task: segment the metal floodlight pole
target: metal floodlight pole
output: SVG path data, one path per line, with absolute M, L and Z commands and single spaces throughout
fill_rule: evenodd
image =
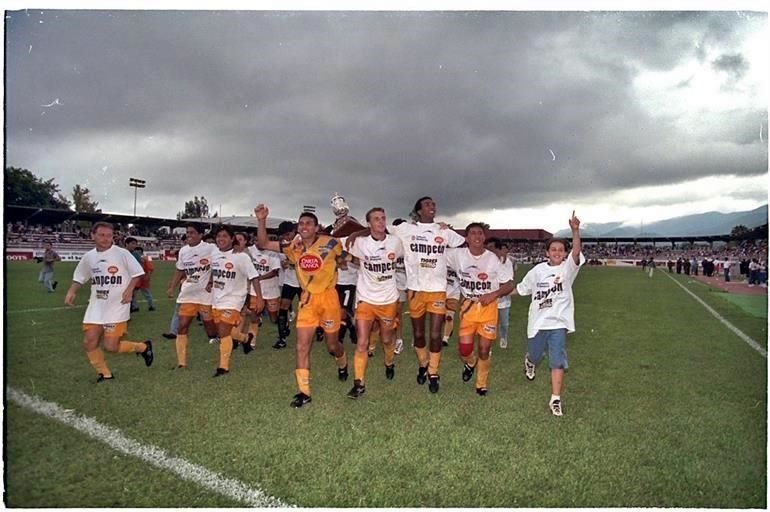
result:
M 133 212 L 134 218 L 136 215 L 137 190 L 137 188 L 146 188 L 146 180 L 144 180 L 133 178 L 129 178 L 129 186 L 134 188 L 135 192 Z

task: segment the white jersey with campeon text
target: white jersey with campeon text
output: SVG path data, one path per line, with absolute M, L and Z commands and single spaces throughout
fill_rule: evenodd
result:
M 281 264 L 279 253 L 265 249 L 260 249 L 252 245 L 247 249 L 250 256 L 259 276 L 263 276 L 274 270 L 280 270 Z M 260 279 L 261 292 L 263 299 L 276 299 L 280 297 L 280 290 L 278 273 L 275 276 L 267 279 Z M 249 287 L 249 294 L 254 296 L 254 291 L 253 287 Z
M 132 279 L 144 274 L 142 267 L 130 252 L 120 247 L 114 245 L 108 249 L 101 252 L 94 248 L 88 251 L 79 262 L 74 271 L 73 280 L 82 285 L 90 281 L 91 286 L 89 302 L 84 316 L 83 323 L 92 324 L 108 324 L 128 321 L 130 317 L 130 303 L 122 304 L 122 296 Z
M 399 295 L 396 281 L 398 260 L 403 257 L 403 247 L 401 241 L 396 236 L 386 235 L 383 240 L 376 240 L 370 236 L 357 238 L 348 252 L 359 259 L 360 265 L 356 291 L 358 300 L 374 305 L 381 305 L 390 304 L 398 301 Z
M 458 247 L 465 242 L 464 238 L 451 229 L 442 229 L 438 223 L 415 223 L 405 222 L 389 229 L 402 241 L 405 255 L 404 259 L 407 278 L 407 288 L 413 291 L 436 292 L 446 292 L 446 249 L 450 247 Z
M 517 293 L 521 295 L 532 295 L 528 317 L 527 334 L 528 338 L 533 338 L 540 329 L 551 329 L 566 328 L 568 332 L 574 332 L 575 328 L 574 317 L 574 302 L 572 290 L 572 285 L 580 267 L 586 262 L 585 258 L 581 251 L 579 258 L 579 265 L 576 264 L 570 252 L 559 266 L 551 266 L 546 262 L 541 263 L 532 268 L 516 287 Z
M 232 249 L 224 252 L 218 249 L 212 255 L 211 267 L 213 296 L 212 301 L 212 307 L 220 310 L 229 309 L 239 310 L 243 308 L 248 291 L 249 281 L 259 276 L 253 264 L 250 257 L 246 252 L 234 253 Z
M 448 256 L 448 265 L 456 270 L 458 282 L 462 296 L 467 299 L 475 300 L 481 296 L 498 290 L 501 284 L 507 283 L 513 279 L 511 266 L 504 266 L 495 253 L 485 249 L 481 255 L 473 255 L 467 247 L 455 251 L 451 251 Z
M 181 304 L 185 303 L 211 305 L 212 292 L 205 290 L 210 280 L 211 266 L 211 256 L 217 249 L 215 244 L 201 241 L 195 246 L 186 245 L 180 248 L 176 265 L 176 269 L 184 273 L 185 277 L 181 284 L 181 288 L 176 302 Z

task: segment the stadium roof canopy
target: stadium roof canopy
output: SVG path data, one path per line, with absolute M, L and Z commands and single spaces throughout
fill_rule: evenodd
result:
M 235 216 L 227 217 L 202 218 L 172 219 L 153 217 L 118 214 L 101 212 L 89 213 L 60 209 L 52 209 L 13 205 L 5 205 L 5 216 L 6 222 L 24 222 L 30 224 L 52 225 L 61 223 L 67 220 L 76 221 L 99 222 L 99 221 L 124 224 L 139 224 L 165 226 L 172 228 L 179 227 L 191 222 L 196 222 L 208 225 L 225 224 L 237 227 L 256 229 L 256 217 L 239 217 Z M 272 230 L 277 228 L 280 222 L 288 219 L 273 217 L 268 217 L 268 229 Z

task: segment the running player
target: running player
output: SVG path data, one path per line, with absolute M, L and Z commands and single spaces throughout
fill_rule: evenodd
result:
M 279 310 L 280 290 L 278 282 L 281 263 L 279 254 L 274 251 L 260 249 L 255 245 L 249 245 L 248 250 L 257 272 L 263 299 L 270 318 L 273 323 L 277 322 Z M 261 317 L 262 311 L 257 311 L 255 302 L 256 298 L 250 293 L 250 322 L 248 328 L 248 338 L 246 343 L 253 348 L 262 322 Z M 247 351 L 246 344 L 243 351 Z
M 464 363 L 462 378 L 465 382 L 470 381 L 477 366 L 476 391 L 478 395 L 485 396 L 488 391 L 488 376 L 491 363 L 490 349 L 497 335 L 498 312 L 497 299 L 510 293 L 513 289 L 511 267 L 503 265 L 495 253 L 484 248 L 485 228 L 482 223 L 470 223 L 465 230 L 468 247 L 450 251 L 448 255 L 448 265 L 456 270 L 462 296 L 458 345 L 460 356 Z M 474 354 L 474 340 L 478 336 L 478 355 Z
M 211 291 L 207 288 L 211 274 L 211 259 L 217 245 L 202 240 L 204 232 L 202 227 L 197 224 L 191 223 L 186 225 L 186 245 L 180 248 L 177 259 L 175 274 L 167 290 L 167 296 L 171 298 L 181 281 L 181 287 L 176 302 L 179 306 L 179 323 L 175 342 L 177 359 L 177 368 L 185 368 L 187 364 L 188 333 L 193 320 L 199 315 L 210 338 L 216 336 L 217 328 L 214 322 L 211 311 L 212 297 Z
M 344 381 L 348 378 L 347 358 L 343 346 L 338 340 L 341 312 L 339 300 L 335 287 L 337 274 L 337 257 L 343 254 L 342 246 L 336 238 L 319 234 L 318 218 L 312 213 L 304 212 L 299 216 L 297 229 L 298 235 L 293 241 L 280 243 L 268 239 L 267 226 L 268 208 L 262 203 L 255 208 L 255 215 L 258 221 L 258 246 L 263 249 L 281 251 L 287 256 L 288 260 L 296 265 L 297 277 L 302 289 L 299 311 L 297 317 L 297 356 L 295 376 L 299 391 L 294 397 L 290 405 L 294 407 L 301 407 L 311 401 L 310 378 L 310 354 L 315 328 L 320 325 L 325 332 L 327 349 L 336 360 L 339 380 Z
M 79 262 L 74 272 L 73 281 L 65 296 L 64 303 L 69 306 L 74 306 L 77 292 L 88 281 L 91 285 L 89 302 L 83 320 L 83 329 L 84 333 L 83 346 L 89 361 L 97 373 L 97 383 L 115 378 L 105 362 L 103 353 L 99 347 L 100 342 L 109 353 L 135 353 L 142 356 L 147 367 L 152 365 L 154 358 L 151 340 L 142 342 L 120 341 L 127 329 L 127 322 L 130 316 L 130 305 L 135 287 L 144 273 L 138 262 L 130 252 L 113 244 L 114 226 L 105 222 L 96 222 L 91 229 L 91 237 L 95 244 L 95 248 L 88 251 Z
M 396 283 L 396 266 L 398 258 L 403 257 L 403 248 L 400 239 L 386 233 L 386 214 L 383 208 L 376 207 L 369 210 L 365 216 L 370 230 L 370 235 L 366 237 L 359 237 L 350 248 L 350 254 L 360 260 L 360 270 L 358 275 L 357 290 L 356 326 L 358 331 L 358 338 L 354 361 L 354 384 L 347 396 L 355 400 L 365 393 L 365 374 L 368 361 L 369 337 L 373 322 L 377 320 L 380 326 L 380 333 L 385 355 L 385 377 L 390 380 L 394 378 L 394 361 L 395 357 L 394 334 L 395 323 L 398 318 L 398 289 Z
M 216 249 L 211 256 L 211 275 L 207 289 L 212 290 L 212 315 L 216 324 L 220 340 L 219 347 L 220 356 L 218 366 L 213 377 L 218 377 L 229 373 L 230 359 L 233 347 L 232 328 L 240 323 L 241 310 L 249 293 L 249 288 L 253 288 L 256 299 L 256 308 L 260 311 L 264 308 L 257 272 L 247 252 L 243 251 L 237 252 L 233 250 L 235 235 L 230 226 L 220 225 L 215 230 Z

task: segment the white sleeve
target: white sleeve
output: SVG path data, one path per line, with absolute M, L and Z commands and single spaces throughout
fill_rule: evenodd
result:
M 246 275 L 249 281 L 259 276 L 259 274 L 254 266 L 253 261 L 251 257 L 243 253 L 239 253 L 237 262 L 241 269 Z
M 502 263 L 498 261 L 498 272 L 499 278 L 498 280 L 500 284 L 503 284 L 513 280 L 513 274 L 511 265 Z
M 76 267 L 73 276 L 73 281 L 74 281 L 82 285 L 86 283 L 92 276 L 90 269 L 90 265 L 87 261 L 89 252 L 81 258 Z
M 362 257 L 361 252 L 359 248 L 359 244 L 363 238 L 364 237 L 357 237 L 353 242 L 352 246 L 348 249 L 346 251 L 351 255 L 357 258 L 361 259 Z
M 449 234 L 448 239 L 448 246 L 453 247 L 458 247 L 464 244 L 466 240 L 463 236 L 459 235 L 455 230 L 448 229 Z
M 518 294 L 523 296 L 532 294 L 534 290 L 535 280 L 534 266 L 525 276 L 521 282 L 516 285 L 516 289 Z

